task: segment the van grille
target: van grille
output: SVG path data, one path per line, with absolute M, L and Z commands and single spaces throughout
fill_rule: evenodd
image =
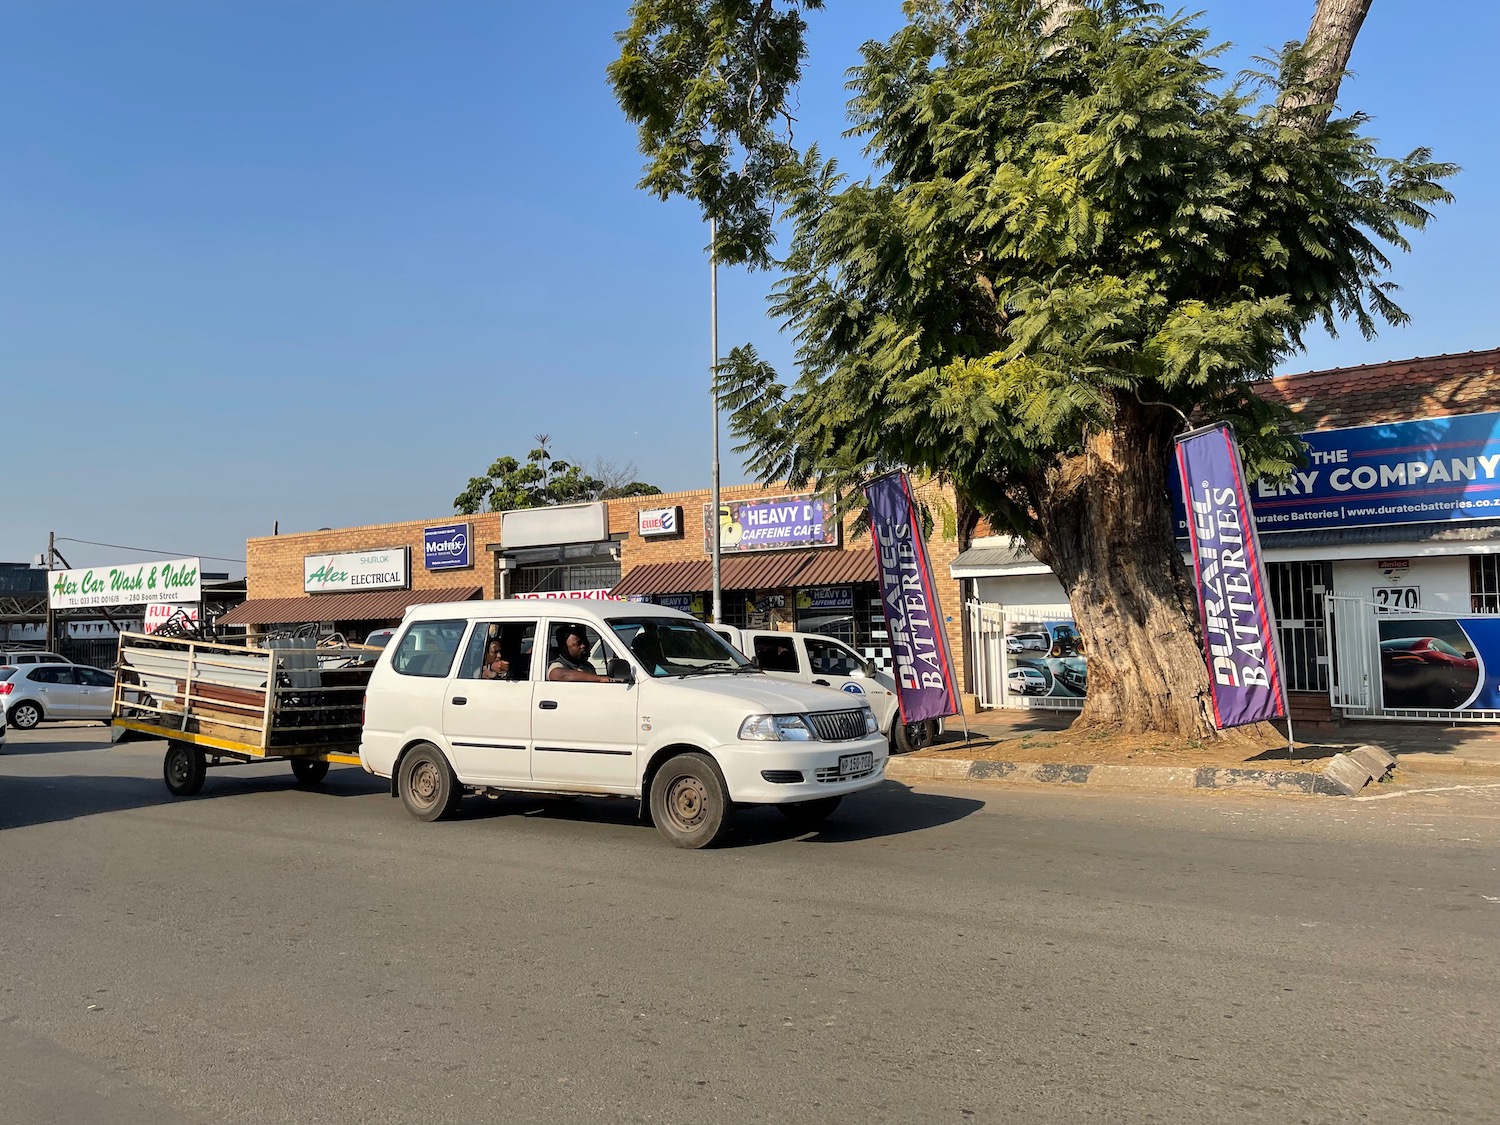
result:
M 810 715 L 814 730 L 820 740 L 827 741 L 845 741 L 864 737 L 866 732 L 865 725 L 864 708 L 843 711 L 815 712 Z

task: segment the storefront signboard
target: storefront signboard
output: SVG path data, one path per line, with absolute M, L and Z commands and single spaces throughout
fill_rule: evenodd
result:
M 1465 520 L 1500 519 L 1500 412 L 1413 420 L 1314 432 L 1301 435 L 1308 447 L 1308 463 L 1279 485 L 1256 480 L 1250 499 L 1259 533 Z M 1179 536 L 1188 535 L 1180 485 L 1174 482 L 1175 514 Z
M 54 610 L 101 606 L 196 602 L 201 600 L 201 569 L 198 557 L 171 560 L 53 571 L 49 573 L 49 607 Z
M 854 588 L 849 586 L 817 587 L 800 590 L 796 596 L 796 607 L 800 610 L 810 610 L 815 611 L 852 610 L 854 606 Z
M 473 565 L 471 551 L 472 525 L 466 522 L 424 528 L 424 566 L 430 571 L 467 568 Z
M 198 603 L 188 604 L 151 603 L 144 607 L 143 631 L 148 634 L 153 633 L 175 615 L 195 623 L 200 619 L 199 607 Z
M 304 588 L 307 593 L 350 592 L 408 588 L 410 584 L 409 547 L 402 546 L 355 552 L 304 556 Z
M 643 537 L 668 537 L 680 535 L 683 529 L 682 510 L 680 506 L 663 508 L 646 509 L 638 511 L 638 533 Z
M 882 608 L 887 625 L 902 722 L 912 723 L 960 713 L 955 675 L 935 583 L 918 516 L 905 475 L 898 473 L 879 478 L 865 486 L 881 586 Z
M 624 597 L 613 594 L 610 589 L 588 589 L 590 590 L 542 591 L 516 594 L 514 597 L 521 600 L 579 600 L 626 601 Z
M 1247 507 L 1243 469 L 1234 435 L 1227 425 L 1220 424 L 1189 432 L 1176 439 L 1176 455 L 1180 481 L 1187 482 L 1186 503 L 1194 515 L 1188 527 L 1215 725 L 1220 730 L 1286 715 L 1286 704 L 1276 634 L 1271 623 L 1266 580 L 1255 527 Z
M 761 550 L 824 547 L 837 547 L 839 543 L 839 524 L 834 515 L 832 502 L 810 493 L 767 498 L 729 501 L 720 505 L 719 529 L 721 554 Z M 704 505 L 704 552 L 712 553 L 712 530 L 715 524 L 711 517 L 711 505 Z
M 702 594 L 666 594 L 664 595 L 655 595 L 653 599 L 654 603 L 661 606 L 674 609 L 691 614 L 698 615 L 704 613 L 704 598 Z

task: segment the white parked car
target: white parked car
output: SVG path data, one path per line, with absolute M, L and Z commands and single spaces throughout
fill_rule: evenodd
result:
M 676 610 L 636 603 L 487 601 L 414 606 L 371 670 L 359 758 L 367 771 L 392 781 L 392 791 L 418 819 L 435 820 L 454 811 L 464 793 L 509 791 L 628 796 L 647 802 L 659 832 L 678 847 L 702 848 L 722 837 L 734 805 L 772 804 L 800 825 L 815 826 L 835 810 L 842 798 L 882 782 L 888 746 L 868 702 L 822 688 L 770 678 L 699 621 Z
M 875 713 L 882 732 L 887 736 L 895 753 L 907 753 L 933 744 L 942 728 L 939 719 L 906 724 L 899 722 L 899 702 L 894 677 L 877 669 L 871 661 L 835 638 L 813 633 L 741 629 L 723 624 L 709 626 L 772 677 L 832 688 L 864 699 Z
M 77 720 L 96 720 L 108 722 L 111 716 L 115 679 L 112 673 L 89 666 L 64 663 L 0 667 L 0 707 L 4 708 L 11 727 L 28 731 L 44 721 Z
M 73 663 L 69 659 L 55 652 L 34 650 L 13 650 L 0 653 L 0 666 L 17 666 L 44 663 L 55 663 L 66 664 Z
M 1015 667 L 1007 672 L 1007 682 L 1010 691 L 1020 695 L 1047 694 L 1050 690 L 1051 686 L 1046 676 L 1035 667 Z

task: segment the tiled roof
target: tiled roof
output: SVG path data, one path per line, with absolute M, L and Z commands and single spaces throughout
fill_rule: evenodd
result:
M 1280 376 L 1254 386 L 1260 397 L 1285 405 L 1296 415 L 1302 432 L 1430 417 L 1500 410 L 1500 348 Z
M 760 552 L 753 556 L 724 557 L 721 564 L 721 588 L 731 590 L 754 590 L 831 585 L 877 581 L 878 577 L 873 551 L 827 551 L 819 552 Z M 619 596 L 696 593 L 709 590 L 711 586 L 711 562 L 707 558 L 689 561 L 640 565 L 631 569 L 612 592 Z
M 414 590 L 400 590 L 331 594 L 286 598 L 248 600 L 220 618 L 220 624 L 261 625 L 348 621 L 374 621 L 400 618 L 409 605 L 463 601 L 479 597 L 482 592 L 480 586 Z

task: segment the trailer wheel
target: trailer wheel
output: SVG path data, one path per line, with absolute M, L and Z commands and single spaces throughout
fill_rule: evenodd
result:
M 319 785 L 325 778 L 329 770 L 329 762 L 320 760 L 303 758 L 295 758 L 291 760 L 291 768 L 298 783 L 303 786 L 312 787 Z
M 173 740 L 168 746 L 164 759 L 164 779 L 169 790 L 174 796 L 185 797 L 193 796 L 201 791 L 206 777 L 206 759 L 202 750 L 190 744 Z
M 408 812 L 419 820 L 434 821 L 447 817 L 457 808 L 463 792 L 441 751 L 429 744 L 422 744 L 413 748 L 401 762 L 399 790 L 402 801 Z

